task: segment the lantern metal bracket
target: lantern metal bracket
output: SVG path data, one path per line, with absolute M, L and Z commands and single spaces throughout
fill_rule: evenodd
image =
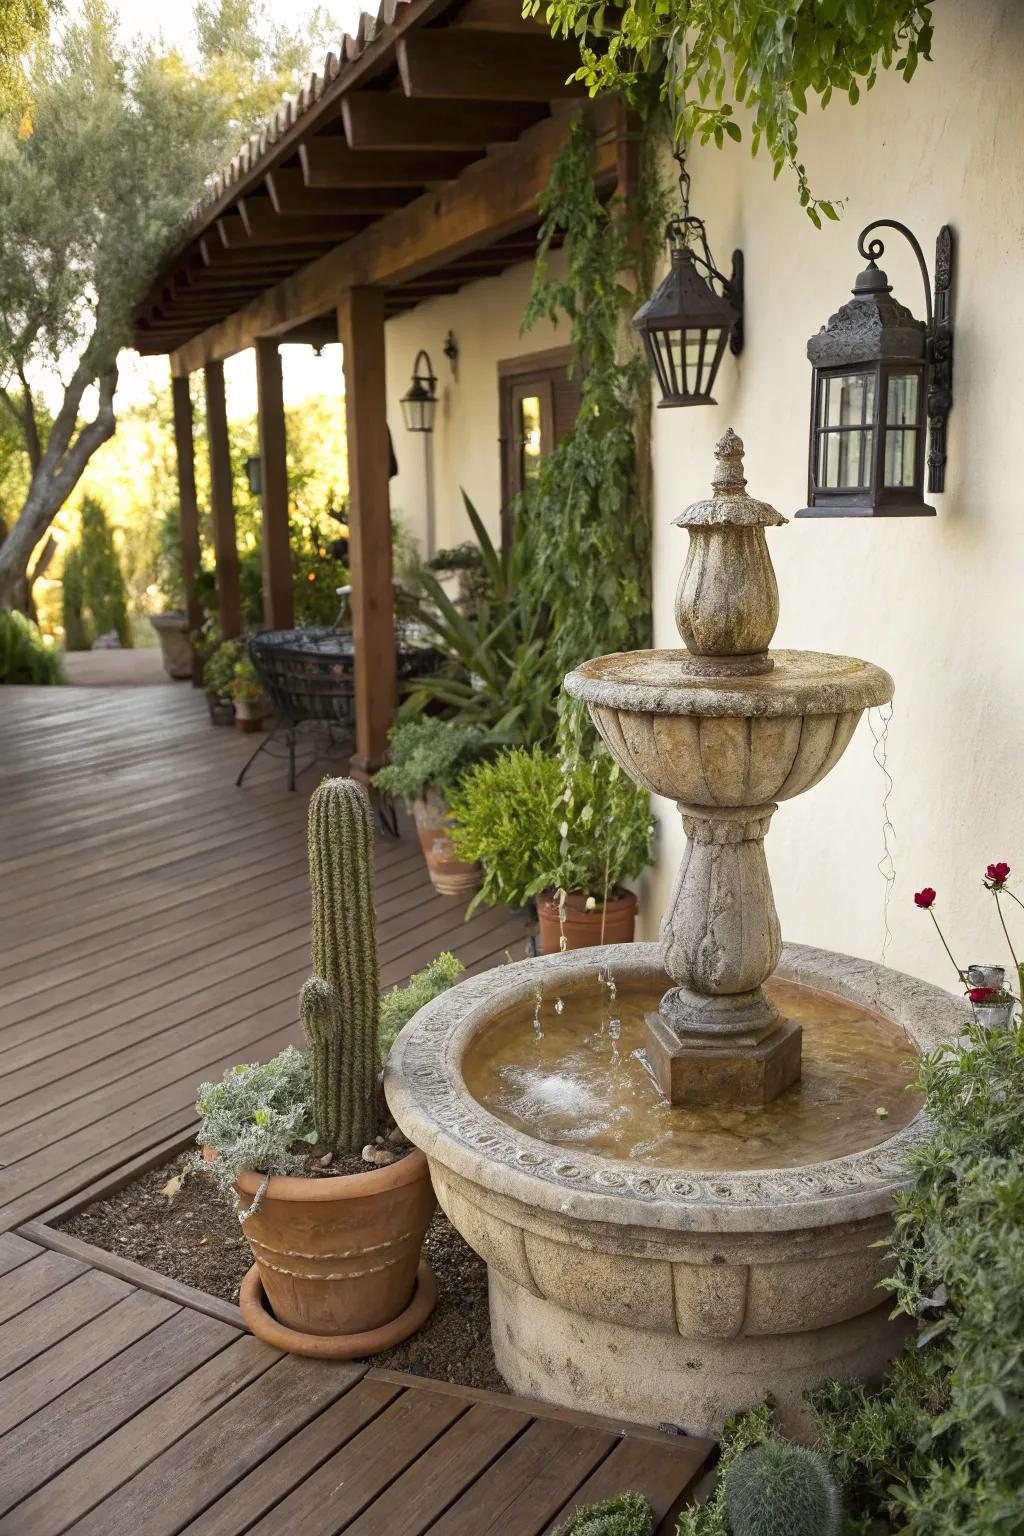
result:
M 720 284 L 721 296 L 728 300 L 737 311 L 738 317 L 730 331 L 729 345 L 733 356 L 741 355 L 744 343 L 744 266 L 742 249 L 733 251 L 731 277 L 726 277 L 716 266 L 710 250 L 704 221 L 690 212 L 690 176 L 685 166 L 685 151 L 681 148 L 674 153 L 679 169 L 679 187 L 683 207 L 681 214 L 673 217 L 666 226 L 665 237 L 671 249 L 688 248 L 696 266 L 703 269 L 709 280 Z
M 857 244 L 860 255 L 874 265 L 884 253 L 884 243 L 881 239 L 866 240 L 872 232 L 880 228 L 893 229 L 905 238 L 916 256 L 925 292 L 928 372 L 927 412 L 929 429 L 928 468 L 928 493 L 941 493 L 945 487 L 947 421 L 952 405 L 953 329 L 951 311 L 951 291 L 953 276 L 953 237 L 950 225 L 942 225 L 936 240 L 934 290 L 920 244 L 910 229 L 899 221 L 879 218 L 861 230 Z

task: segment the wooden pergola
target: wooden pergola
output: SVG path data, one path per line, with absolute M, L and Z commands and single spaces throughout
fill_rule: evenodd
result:
M 189 375 L 204 371 L 220 624 L 226 638 L 240 631 L 240 605 L 223 369 L 224 359 L 250 346 L 256 356 L 262 499 L 264 620 L 270 628 L 290 627 L 292 615 L 284 410 L 279 344 L 341 342 L 344 358 L 356 708 L 354 772 L 367 777 L 382 763 L 396 698 L 384 324 L 392 316 L 530 258 L 536 248 L 537 203 L 575 111 L 593 112 L 598 130 L 595 172 L 601 190 L 628 190 L 632 157 L 619 112 L 588 102 L 578 86 L 565 83 L 579 61 L 575 44 L 551 39 L 543 25 L 521 19 L 521 0 L 384 0 L 376 20 L 364 15 L 358 31 L 236 157 L 192 214 L 180 241 L 136 312 L 136 345 L 142 354 L 167 353 L 171 362 L 185 580 L 191 595 L 200 557 Z

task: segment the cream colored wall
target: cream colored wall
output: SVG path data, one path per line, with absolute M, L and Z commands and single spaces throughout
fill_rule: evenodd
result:
M 930 883 L 941 893 L 938 910 L 965 961 L 1001 959 L 1005 951 L 979 873 L 990 859 L 1006 858 L 1024 874 L 1024 802 L 1017 780 L 1024 757 L 1024 499 L 1021 488 L 1024 321 L 1024 8 L 1012 0 L 974 0 L 936 7 L 934 59 L 909 86 L 887 76 L 854 109 L 839 101 L 803 122 L 801 151 L 818 195 L 847 200 L 842 221 L 817 233 L 800 209 L 788 174 L 773 183 L 766 160 L 751 161 L 747 144 L 692 153 L 693 199 L 721 264 L 739 244 L 747 262 L 746 351 L 721 365 L 717 408 L 655 412 L 655 615 L 657 644 L 677 645 L 671 604 L 687 541 L 670 519 L 707 489 L 715 440 L 730 424 L 745 438 L 750 489 L 790 516 L 805 503 L 810 373 L 805 341 L 847 297 L 859 267 L 855 237 L 866 222 L 886 215 L 910 224 L 931 259 L 940 224 L 952 223 L 957 241 L 955 407 L 949 423 L 947 491 L 934 499 L 936 519 L 806 519 L 768 533 L 783 604 L 776 644 L 857 654 L 889 668 L 898 684 L 887 750 L 896 878 L 890 905 L 890 964 L 948 985 L 952 979 L 928 919 L 912 906 L 913 890 Z M 559 333 L 517 334 L 530 270 L 524 266 L 394 320 L 388 326 L 389 416 L 401 469 L 392 500 L 417 532 L 422 530 L 422 448 L 402 429 L 399 404 L 418 346 L 428 346 L 443 387 L 435 449 L 439 543 L 454 543 L 468 534 L 458 492 L 463 484 L 496 529 L 499 487 L 497 359 L 565 342 Z M 821 786 L 779 809 L 766 845 L 786 937 L 878 959 L 883 940 L 883 779 L 866 719 L 841 763 Z M 656 801 L 661 854 L 645 891 L 643 924 L 653 937 L 683 844 L 678 817 L 668 802 Z M 895 235 L 884 260 L 897 296 L 921 315 L 924 303 L 916 263 Z M 460 345 L 459 377 L 454 381 L 440 348 L 450 326 Z
M 786 173 L 777 183 L 744 145 L 692 153 L 693 199 L 720 265 L 738 244 L 746 256 L 746 348 L 721 366 L 717 408 L 655 412 L 655 611 L 657 644 L 676 645 L 671 603 L 687 540 L 669 521 L 706 489 L 715 438 L 730 424 L 746 440 L 748 487 L 789 516 L 805 503 L 810 372 L 804 342 L 846 298 L 859 267 L 856 234 L 871 219 L 892 216 L 914 229 L 932 265 L 935 234 L 948 221 L 956 236 L 954 411 L 950 419 L 946 492 L 932 498 L 936 519 L 806 519 L 768 533 L 783 605 L 775 644 L 857 654 L 887 667 L 897 684 L 888 748 L 896 879 L 891 898 L 889 964 L 949 985 L 953 980 L 928 919 L 913 907 L 912 893 L 927 883 L 939 890 L 938 912 L 964 961 L 1001 960 L 1006 951 L 979 875 L 988 861 L 1004 857 L 1019 870 L 1024 895 L 1024 800 L 1018 783 L 1024 756 L 1024 507 L 1021 489 L 1024 317 L 1024 102 L 1024 8 L 1012 0 L 936 6 L 934 59 L 909 86 L 887 77 L 853 109 L 840 101 L 804 122 L 801 151 L 818 195 L 846 199 L 842 221 L 816 232 L 798 206 Z M 883 935 L 882 774 L 872 760 L 872 737 L 865 719 L 843 761 L 821 786 L 779 808 L 766 844 L 783 931 L 787 937 L 878 959 Z M 655 927 L 683 841 L 676 812 L 661 801 L 662 853 L 645 908 L 648 929 Z M 894 234 L 883 259 L 897 297 L 922 316 L 923 296 L 914 258 Z
M 472 536 L 460 489 L 464 488 L 494 537 L 499 530 L 500 488 L 498 361 L 567 344 L 566 330 L 543 322 L 521 336 L 520 322 L 528 298 L 533 269 L 532 263 L 511 268 L 498 276 L 468 285 L 456 294 L 431 300 L 389 322 L 386 330 L 388 419 L 400 472 L 391 485 L 391 505 L 423 547 L 426 514 L 424 439 L 404 429 L 399 401 L 409 386 L 417 350 L 426 348 L 439 381 L 435 431 L 430 438 L 435 487 L 437 548 L 449 547 Z M 454 334 L 459 350 L 455 373 L 442 350 L 449 328 Z M 552 270 L 557 272 L 558 254 L 552 259 Z

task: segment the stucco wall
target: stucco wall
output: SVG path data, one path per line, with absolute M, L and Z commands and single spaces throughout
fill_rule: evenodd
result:
M 952 979 L 929 922 L 912 904 L 912 891 L 927 883 L 940 890 L 940 913 L 965 961 L 1000 959 L 1005 951 L 979 874 L 988 860 L 1005 857 L 1024 873 L 1024 804 L 1017 781 L 1024 754 L 1024 519 L 1018 462 L 1024 334 L 1024 111 L 1019 84 L 1024 58 L 1024 9 L 1013 0 L 974 0 L 936 8 L 935 58 L 907 88 L 898 77 L 884 78 L 854 109 L 836 100 L 824 115 L 813 110 L 802 129 L 802 153 L 818 195 L 846 200 L 843 220 L 817 233 L 800 209 L 787 173 L 774 183 L 766 160 L 751 161 L 747 144 L 692 153 L 693 199 L 721 265 L 738 244 L 747 260 L 746 350 L 721 366 L 717 409 L 655 412 L 655 615 L 657 644 L 676 645 L 671 603 L 687 540 L 670 519 L 706 490 L 715 439 L 731 424 L 746 441 L 749 488 L 789 516 L 805 502 L 810 371 L 805 341 L 846 298 L 859 267 L 856 234 L 869 220 L 889 215 L 911 225 L 930 259 L 940 224 L 952 223 L 957 243 L 955 407 L 949 423 L 947 491 L 933 500 L 937 519 L 808 519 L 768 533 L 783 605 L 776 644 L 856 654 L 886 666 L 898 683 L 888 748 L 896 880 L 891 899 L 889 963 L 947 985 Z M 388 329 L 389 409 L 401 470 L 392 498 L 414 526 L 422 500 L 421 448 L 401 430 L 398 406 L 418 345 L 428 345 L 444 387 L 435 442 L 439 541 L 465 537 L 457 489 L 463 483 L 493 524 L 498 497 L 496 358 L 564 343 L 563 335 L 517 335 L 530 273 L 521 268 L 392 322 Z M 883 937 L 882 779 L 867 721 L 826 783 L 780 808 L 766 844 L 783 930 L 789 939 L 879 958 Z M 683 843 L 677 815 L 667 802 L 655 802 L 661 828 L 659 865 L 645 887 L 644 926 L 653 937 Z M 901 301 L 924 313 L 914 259 L 894 235 L 883 263 Z M 461 347 L 459 378 L 454 383 L 440 347 L 450 325 Z
M 525 335 L 519 329 L 532 281 L 532 263 L 470 285 L 453 295 L 434 299 L 389 322 L 386 331 L 388 415 L 399 471 L 391 486 L 391 505 L 423 547 L 425 524 L 425 465 L 423 437 L 405 431 L 399 401 L 408 388 L 417 351 L 426 348 L 439 382 L 435 430 L 429 441 L 433 460 L 438 548 L 449 547 L 472 536 L 460 490 L 464 488 L 494 537 L 499 530 L 500 482 L 498 361 L 567 344 L 566 330 L 541 321 Z M 455 373 L 442 350 L 449 329 L 453 331 L 459 350 Z M 556 252 L 551 269 L 557 272 L 560 259 Z
M 824 115 L 813 110 L 802 131 L 802 154 L 818 195 L 846 199 L 842 221 L 817 232 L 798 207 L 786 174 L 773 184 L 769 167 L 740 146 L 692 154 L 693 198 L 721 264 L 738 244 L 747 262 L 746 347 L 741 359 L 722 363 L 717 408 L 655 412 L 655 611 L 657 644 L 676 644 L 671 602 L 687 539 L 668 524 L 681 507 L 704 492 L 714 439 L 731 423 L 746 441 L 749 488 L 788 515 L 805 504 L 810 369 L 804 344 L 844 299 L 860 266 L 855 236 L 874 217 L 895 217 L 914 229 L 931 264 L 938 228 L 949 221 L 956 237 L 954 410 L 950 419 L 946 493 L 926 499 L 938 509 L 936 519 L 807 519 L 767 533 L 780 585 L 782 616 L 775 644 L 857 654 L 887 667 L 898 684 L 888 745 L 896 880 L 891 900 L 889 964 L 949 985 L 952 979 L 928 919 L 913 907 L 912 892 L 927 883 L 939 889 L 941 916 L 965 961 L 1000 959 L 1006 951 L 979 876 L 988 860 L 1005 857 L 1024 874 L 1024 802 L 1018 786 L 1024 751 L 1024 631 L 1018 617 L 1024 572 L 1024 519 L 1018 459 L 1022 400 L 1024 172 L 1021 70 L 1024 65 L 1024 10 L 1013 0 L 976 0 L 936 8 L 934 58 L 909 86 L 887 77 L 854 108 L 835 101 Z M 874 762 L 867 720 L 831 777 L 804 797 L 781 806 L 766 843 L 783 931 L 787 938 L 879 958 L 883 932 L 882 775 Z M 674 809 L 661 801 L 662 855 L 647 904 L 648 923 L 660 911 L 683 840 Z M 923 315 L 920 278 L 909 250 L 893 235 L 883 262 L 898 298 Z

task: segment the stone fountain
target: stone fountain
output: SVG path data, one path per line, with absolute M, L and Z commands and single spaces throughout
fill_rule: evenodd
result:
M 565 679 L 568 693 L 584 700 L 610 752 L 639 784 L 678 803 L 687 843 L 659 944 L 608 946 L 509 965 L 467 981 L 420 1012 L 401 1035 L 387 1064 L 385 1091 L 399 1126 L 427 1155 L 440 1204 L 489 1267 L 493 1342 L 498 1366 L 514 1391 L 640 1421 L 677 1423 L 695 1433 L 717 1433 L 727 1415 L 771 1392 L 791 1427 L 800 1428 L 802 1391 L 830 1375 L 870 1375 L 901 1342 L 880 1283 L 893 1194 L 905 1183 L 904 1154 L 928 1134 L 921 1104 L 907 1090 L 912 1054 L 958 1034 L 967 1011 L 963 1002 L 912 978 L 839 954 L 782 944 L 763 845 L 776 805 L 814 786 L 838 763 L 865 708 L 890 700 L 894 684 L 882 669 L 849 657 L 768 650 L 778 622 L 778 594 L 764 530 L 787 520 L 746 492 L 740 439 L 730 431 L 718 444 L 712 494 L 676 519 L 691 536 L 675 609 L 684 649 L 617 654 L 587 661 Z

